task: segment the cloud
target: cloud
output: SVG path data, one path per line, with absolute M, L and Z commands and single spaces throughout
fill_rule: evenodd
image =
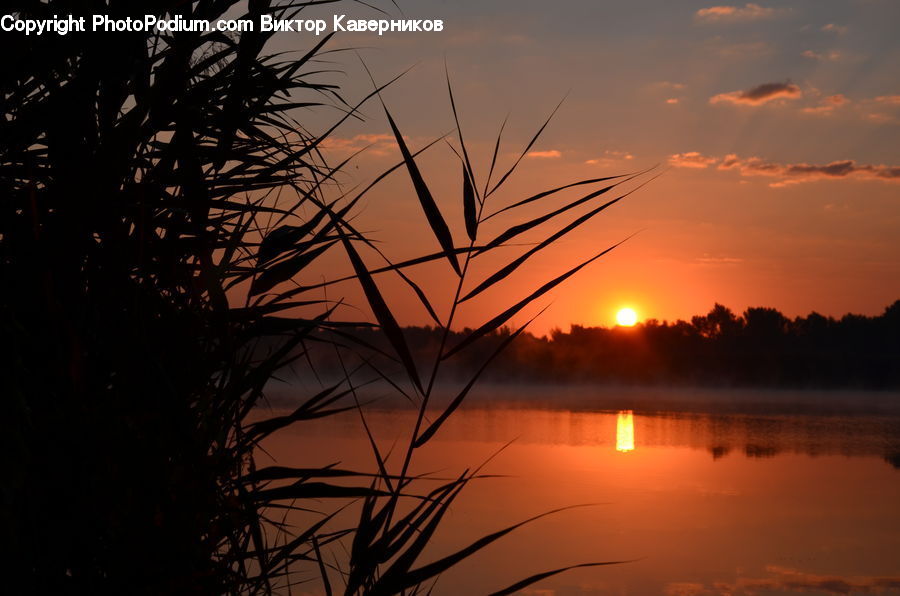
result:
M 694 15 L 695 21 L 703 23 L 732 22 L 752 21 L 772 18 L 777 14 L 778 10 L 768 7 L 763 7 L 754 3 L 747 3 L 743 7 L 737 6 L 714 6 L 698 10 Z
M 328 152 L 336 153 L 349 154 L 358 152 L 365 149 L 366 154 L 376 156 L 383 156 L 392 154 L 397 152 L 396 142 L 393 136 L 388 134 L 360 134 L 351 138 L 331 137 L 326 138 L 321 147 Z
M 741 158 L 734 154 L 728 154 L 720 161 L 716 169 L 737 171 L 741 176 L 760 176 L 780 178 L 769 185 L 778 188 L 809 181 L 847 179 L 871 179 L 892 182 L 900 182 L 900 166 L 860 164 L 853 160 L 834 161 L 826 164 L 812 164 L 804 163 L 784 164 L 764 160 L 758 157 Z
M 717 162 L 717 158 L 705 156 L 695 151 L 670 155 L 669 163 L 675 167 L 683 168 L 704 169 Z
M 878 103 L 889 105 L 896 105 L 900 106 L 900 95 L 891 95 L 887 96 L 879 96 L 873 99 Z
M 634 160 L 634 155 L 626 151 L 610 150 L 605 150 L 603 156 L 598 158 L 594 158 L 586 160 L 585 163 L 589 165 L 609 165 L 623 161 Z
M 725 102 L 729 103 L 745 105 L 760 105 L 774 100 L 783 99 L 797 99 L 803 95 L 799 87 L 789 81 L 783 83 L 777 82 L 769 83 L 765 83 L 744 91 L 736 91 L 718 94 L 710 98 L 709 102 L 713 104 Z
M 680 101 L 679 95 L 688 87 L 683 83 L 674 82 L 668 81 L 655 82 L 650 86 L 654 93 L 663 101 L 668 104 L 678 104 Z
M 900 123 L 897 108 L 900 108 L 900 95 L 885 95 L 867 99 L 860 100 L 859 105 L 862 117 L 868 121 L 877 124 L 896 124 Z
M 851 102 L 843 94 L 836 94 L 823 99 L 819 106 L 811 107 L 806 107 L 801 110 L 803 113 L 815 115 L 826 116 L 833 114 L 835 110 Z
M 723 266 L 737 265 L 743 263 L 744 259 L 736 257 L 724 256 L 717 256 L 706 254 L 695 259 L 695 262 L 701 265 L 718 266 L 725 265 Z M 729 494 L 727 491 L 720 494 Z
M 865 119 L 876 124 L 889 124 L 900 123 L 900 120 L 888 114 L 877 112 L 873 112 L 865 114 Z
M 674 582 L 668 584 L 665 588 L 665 596 L 702 596 L 709 593 L 703 584 L 690 582 Z
M 529 151 L 526 155 L 527 157 L 543 159 L 551 159 L 560 158 L 562 154 L 559 150 L 547 150 L 545 151 Z
M 807 58 L 819 61 L 832 61 L 832 62 L 840 60 L 843 56 L 839 51 L 833 50 L 823 53 L 818 53 L 811 50 L 805 50 L 801 55 Z
M 821 31 L 829 33 L 833 33 L 837 35 L 844 35 L 847 31 L 847 27 L 830 23 L 821 27 Z
M 718 596 L 724 594 L 754 594 L 759 591 L 787 593 L 854 594 L 881 594 L 893 591 L 900 587 L 900 577 L 820 575 L 777 566 L 767 566 L 765 570 L 769 577 L 739 577 L 733 583 L 723 582 L 714 582 L 710 585 L 694 583 L 670 583 L 666 589 L 666 594 L 672 596 Z
M 669 89 L 679 91 L 686 89 L 686 85 L 682 83 L 673 82 L 667 81 L 662 81 L 654 84 L 653 86 L 662 89 Z
M 734 42 L 717 37 L 711 40 L 709 44 L 711 50 L 717 53 L 721 58 L 746 60 L 771 55 L 775 52 L 775 46 L 771 43 L 761 40 L 749 42 Z
M 606 150 L 604 153 L 604 155 L 612 159 L 618 159 L 631 160 L 635 157 L 632 154 L 626 151 Z

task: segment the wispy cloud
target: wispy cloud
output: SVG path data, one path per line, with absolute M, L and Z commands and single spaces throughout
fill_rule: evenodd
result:
M 742 105 L 761 105 L 774 100 L 783 99 L 796 99 L 802 96 L 801 88 L 790 82 L 782 82 L 765 83 L 746 90 L 723 93 L 714 96 L 708 101 L 712 104 L 723 102 Z
M 829 23 L 821 27 L 821 31 L 838 35 L 844 35 L 847 31 L 847 27 L 838 25 L 833 23 Z
M 822 116 L 828 116 L 833 114 L 837 109 L 850 103 L 850 100 L 846 98 L 843 94 L 836 94 L 827 97 L 822 100 L 819 105 L 811 107 L 806 107 L 801 110 L 803 113 Z
M 711 266 L 728 266 L 740 264 L 744 262 L 743 258 L 719 255 L 711 255 L 705 252 L 704 255 L 699 257 L 695 258 L 695 262 L 700 265 Z
M 832 62 L 840 60 L 843 56 L 838 50 L 832 50 L 825 52 L 815 52 L 811 50 L 805 50 L 801 55 L 807 58 L 819 61 L 830 61 Z
M 670 582 L 665 588 L 665 596 L 706 596 L 711 593 L 704 584 L 692 582 Z
M 694 17 L 695 21 L 703 23 L 751 21 L 773 18 L 779 12 L 774 8 L 768 7 L 764 7 L 754 3 L 748 3 L 743 6 L 720 5 L 701 9 L 696 12 Z
M 530 151 L 525 155 L 530 158 L 547 159 L 551 159 L 560 158 L 562 154 L 559 150 L 546 150 L 544 151 Z
M 360 134 L 350 138 L 332 137 L 326 138 L 321 147 L 328 152 L 346 154 L 350 154 L 358 152 L 365 149 L 368 155 L 379 156 L 391 155 L 397 151 L 396 142 L 393 136 L 388 134 Z
M 653 86 L 662 89 L 666 89 L 680 91 L 686 89 L 686 85 L 682 83 L 666 81 L 662 81 L 654 84 Z
M 863 99 L 859 101 L 859 106 L 862 116 L 870 122 L 881 125 L 886 124 L 896 124 L 900 123 L 900 110 L 900 95 L 883 95 L 868 99 Z
M 680 101 L 679 95 L 687 88 L 687 84 L 668 81 L 662 81 L 651 84 L 651 88 L 656 95 L 663 101 L 668 104 L 678 104 Z
M 808 593 L 813 592 L 825 594 L 881 594 L 900 588 L 900 577 L 820 575 L 778 566 L 767 566 L 765 570 L 768 576 L 756 578 L 752 577 L 739 577 L 734 583 L 722 582 L 714 582 L 709 585 L 691 582 L 669 583 L 664 591 L 667 596 L 718 596 L 724 594 L 734 594 L 757 593 L 758 591 L 786 593 Z
M 871 112 L 865 114 L 864 118 L 869 121 L 879 125 L 886 124 L 895 124 L 900 123 L 900 119 L 897 118 L 891 115 L 879 112 Z
M 707 43 L 711 51 L 726 59 L 744 61 L 773 55 L 776 50 L 773 43 L 763 40 L 735 42 L 735 41 L 717 36 Z
M 684 168 L 702 169 L 714 164 L 719 160 L 717 158 L 705 156 L 700 153 L 695 151 L 680 153 L 671 155 L 668 162 L 675 167 Z
M 889 95 L 885 96 L 879 96 L 874 98 L 874 101 L 881 104 L 892 105 L 900 106 L 900 95 Z
M 611 150 L 606 150 L 601 157 L 586 160 L 585 163 L 589 165 L 608 165 L 621 162 L 622 161 L 629 161 L 634 159 L 634 155 L 627 151 Z

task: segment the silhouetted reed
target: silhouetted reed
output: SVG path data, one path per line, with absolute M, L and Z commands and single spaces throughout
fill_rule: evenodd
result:
M 542 284 L 455 342 L 450 330 L 462 305 L 505 280 L 533 256 L 629 194 L 618 189 L 637 174 L 581 180 L 502 205 L 487 207 L 536 141 L 546 122 L 510 167 L 497 177 L 499 136 L 485 183 L 478 185 L 460 127 L 456 130 L 466 242 L 459 246 L 417 163 L 392 114 L 383 108 L 403 160 L 376 180 L 397 169 L 405 170 L 440 251 L 394 264 L 353 224 L 350 215 L 370 190 L 336 196 L 332 182 L 347 162 L 329 166 L 321 155 L 323 143 L 383 87 L 356 103 L 347 103 L 320 63 L 329 35 L 303 55 L 267 54 L 271 33 L 251 32 L 235 36 L 215 33 L 1 36 L 4 54 L 0 132 L 0 272 L 3 282 L 1 329 L 10 351 L 2 361 L 6 405 L 1 428 L 7 475 L 2 493 L 5 579 L 14 592 L 68 594 L 282 593 L 314 572 L 324 594 L 425 593 L 442 572 L 518 527 L 504 528 L 442 558 L 422 563 L 421 555 L 454 499 L 479 473 L 477 469 L 426 485 L 412 470 L 412 461 L 464 399 L 484 369 L 525 327 L 514 329 L 432 420 L 426 415 L 444 362 L 481 341 L 565 280 L 613 248 L 607 247 Z M 416 425 L 395 467 L 371 440 L 378 469 L 256 467 L 254 456 L 260 440 L 286 427 L 349 409 L 360 409 L 357 388 L 377 381 L 408 397 L 419 407 Z M 253 417 L 274 374 L 303 357 L 308 341 L 327 342 L 339 354 L 357 357 L 341 379 L 300 400 L 290 413 L 262 420 Z M 214 21 L 242 5 L 235 0 L 181 1 L 8 2 L 7 11 L 25 16 L 162 14 Z M 395 275 L 412 289 L 442 331 L 433 363 L 417 363 L 377 277 Z M 314 291 L 347 281 L 358 283 L 390 348 L 382 354 L 392 366 L 383 368 L 367 358 L 372 348 L 355 340 L 352 330 L 372 323 L 336 321 L 339 304 Z M 471 282 L 474 260 L 584 206 L 587 210 L 475 285 Z M 446 318 L 439 317 L 427 292 L 411 278 L 412 268 L 439 261 L 458 281 Z M 324 253 L 342 255 L 353 275 L 321 283 L 293 285 Z M 482 222 L 525 206 L 546 206 L 543 214 L 514 224 L 487 242 L 479 239 Z M 296 118 L 301 109 L 336 107 L 343 112 L 323 134 L 310 134 Z M 245 19 L 268 13 L 287 19 L 315 2 L 249 1 Z M 313 502 L 323 515 L 305 528 L 285 525 L 286 512 L 306 510 Z M 347 505 L 358 515 L 356 525 L 340 528 L 333 517 Z M 592 190 L 559 206 L 549 201 L 563 191 L 584 187 Z M 511 593 L 562 569 L 529 577 L 497 594 Z M 384 266 L 367 262 L 373 252 L 382 255 Z

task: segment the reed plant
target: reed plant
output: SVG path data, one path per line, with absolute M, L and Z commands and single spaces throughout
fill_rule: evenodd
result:
M 442 481 L 417 476 L 412 462 L 464 400 L 489 362 L 525 328 L 514 328 L 448 402 L 433 412 L 437 382 L 446 361 L 483 341 L 548 292 L 614 248 L 606 247 L 542 283 L 454 343 L 449 340 L 460 309 L 519 270 L 530 259 L 635 190 L 621 190 L 639 174 L 580 180 L 499 204 L 496 198 L 547 125 L 546 121 L 512 163 L 502 169 L 499 134 L 485 179 L 476 179 L 448 80 L 448 95 L 457 126 L 451 143 L 460 175 L 463 221 L 448 223 L 416 160 L 426 148 L 410 148 L 388 106 L 381 106 L 403 159 L 364 189 L 346 194 L 333 182 L 348 162 L 330 164 L 322 154 L 329 138 L 367 102 L 380 101 L 381 84 L 356 102 L 346 100 L 324 61 L 331 35 L 299 55 L 269 52 L 270 33 L 147 33 L 2 38 L 3 61 L 0 132 L 0 323 L 4 339 L 2 445 L 6 471 L 2 492 L 3 563 L 11 593 L 96 594 L 226 594 L 289 593 L 296 583 L 315 582 L 323 594 L 406 594 L 430 592 L 439 574 L 520 526 L 503 528 L 443 557 L 425 562 L 423 553 L 461 489 L 480 475 L 477 468 Z M 370 434 L 375 470 L 257 466 L 259 442 L 287 428 L 350 409 L 365 417 L 359 389 L 377 382 L 413 401 L 418 412 L 408 442 L 391 461 Z M 104 13 L 117 17 L 150 14 L 212 21 L 245 8 L 244 18 L 291 18 L 320 1 L 150 0 L 12 1 L 5 9 L 23 18 Z M 374 186 L 394 171 L 405 172 L 437 247 L 432 253 L 395 262 L 351 220 Z M 277 372 L 307 357 L 314 343 L 351 359 L 342 378 L 300 398 L 289 412 L 260 419 L 258 407 Z M 424 365 L 413 357 L 383 284 L 389 275 L 410 287 L 443 335 L 434 360 Z M 321 289 L 358 283 L 374 320 L 348 321 Z M 442 263 L 455 281 L 451 303 L 435 309 L 439 297 L 413 280 L 417 266 Z M 543 236 L 493 272 L 480 274 L 474 264 L 484 255 L 519 243 L 535 230 Z M 304 275 L 326 255 L 346 263 L 348 276 L 313 283 Z M 326 108 L 339 114 L 323 133 L 310 133 L 299 116 Z M 353 330 L 375 325 L 386 340 L 386 349 L 360 342 Z M 301 527 L 285 521 L 291 511 L 306 511 L 314 505 L 320 516 Z M 483 239 L 483 223 L 501 217 L 513 218 L 500 234 Z M 562 570 L 539 573 L 495 593 L 506 595 Z M 339 511 L 354 512 L 355 524 L 341 524 Z M 518 212 L 543 209 L 523 220 Z M 559 202 L 566 190 L 580 196 Z

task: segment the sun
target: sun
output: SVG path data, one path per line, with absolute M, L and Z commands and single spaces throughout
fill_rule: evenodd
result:
M 634 309 L 626 307 L 619 310 L 616 315 L 616 321 L 618 325 L 627 327 L 634 326 L 637 322 L 637 314 Z

